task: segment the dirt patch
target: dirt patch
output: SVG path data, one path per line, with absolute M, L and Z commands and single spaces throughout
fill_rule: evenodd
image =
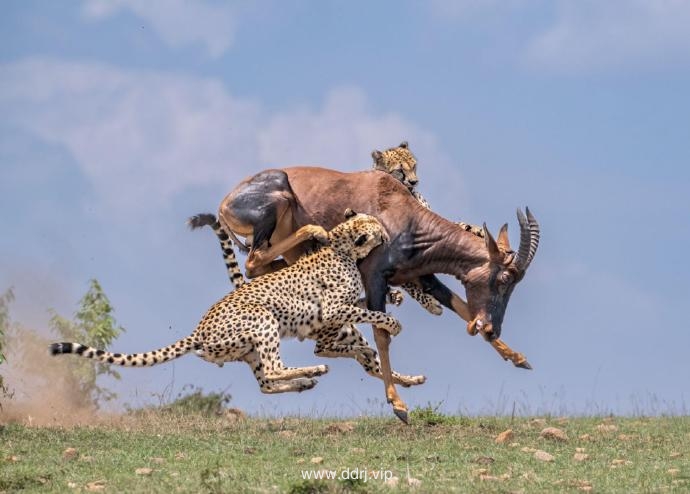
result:
M 14 393 L 11 399 L 3 398 L 0 413 L 0 423 L 19 423 L 29 426 L 58 426 L 67 427 L 108 423 L 112 421 L 115 415 L 100 413 L 93 408 L 84 407 L 79 391 L 72 386 L 71 372 L 65 359 L 52 358 L 47 351 L 51 339 L 34 331 L 15 328 L 8 341 L 9 345 L 5 353 L 7 360 L 3 365 L 3 374 L 7 387 Z

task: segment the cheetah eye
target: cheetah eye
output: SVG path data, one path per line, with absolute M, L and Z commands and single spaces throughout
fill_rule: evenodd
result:
M 358 247 L 363 245 L 366 241 L 368 237 L 366 234 L 362 234 L 355 239 L 354 244 L 354 245 Z

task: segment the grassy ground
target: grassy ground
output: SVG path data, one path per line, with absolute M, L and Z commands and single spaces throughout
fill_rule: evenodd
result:
M 514 418 L 466 418 L 441 416 L 428 409 L 413 415 L 413 425 L 405 426 L 394 419 L 366 418 L 343 421 L 304 419 L 261 420 L 257 419 L 229 420 L 235 416 L 207 417 L 156 412 L 126 416 L 95 426 L 67 428 L 44 428 L 9 425 L 0 428 L 0 492 L 102 491 L 107 492 L 276 492 L 308 493 L 331 492 L 585 492 L 690 492 L 690 417 L 668 418 Z M 340 475 L 344 469 L 367 469 L 368 480 L 304 480 L 301 472 L 328 470 Z M 539 437 L 542 429 L 556 426 L 567 435 L 566 441 Z M 382 473 L 400 478 L 394 489 L 372 476 Z M 496 435 L 511 428 L 514 436 L 501 445 L 495 442 Z M 534 456 L 537 449 L 553 455 L 552 461 L 541 461 Z

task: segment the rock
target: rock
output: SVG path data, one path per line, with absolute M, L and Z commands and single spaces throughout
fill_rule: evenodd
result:
M 138 475 L 144 476 L 148 476 L 152 474 L 153 470 L 152 468 L 144 467 L 140 468 L 135 469 L 135 474 Z
M 104 480 L 98 480 L 96 481 L 90 482 L 86 484 L 85 489 L 88 491 L 92 491 L 92 492 L 104 490 L 106 486 L 106 481 Z
M 531 420 L 530 420 L 529 424 L 533 426 L 545 426 L 546 424 L 546 419 L 536 418 Z
M 491 457 L 485 456 L 480 456 L 472 460 L 475 462 L 474 463 L 486 465 L 491 464 L 495 462 L 495 459 Z
M 238 408 L 230 408 L 225 410 L 224 417 L 226 421 L 230 423 L 239 422 L 245 420 L 248 415 L 243 411 Z
M 350 451 L 353 453 L 358 454 L 364 454 L 366 449 L 357 447 L 356 448 L 352 448 Z
M 596 426 L 596 430 L 601 433 L 606 433 L 615 432 L 619 429 L 618 428 L 615 424 L 600 424 Z
M 584 453 L 579 452 L 575 453 L 573 457 L 574 461 L 578 462 L 582 462 L 587 460 L 589 459 L 589 455 L 585 453 Z
M 589 434 L 586 433 L 579 436 L 579 439 L 585 441 L 589 441 L 592 439 L 590 434 Z
M 512 440 L 514 436 L 512 429 L 508 429 L 500 433 L 495 439 L 495 443 L 498 444 L 503 444 L 508 442 Z
M 64 450 L 62 455 L 63 459 L 63 460 L 70 461 L 76 459 L 79 455 L 78 450 L 75 448 L 71 447 Z
M 672 459 L 674 459 L 682 457 L 684 455 L 680 452 L 673 452 L 668 456 Z
M 175 459 L 178 460 L 182 460 L 186 459 L 186 454 L 183 452 L 177 452 L 175 455 Z
M 521 448 L 521 451 L 527 453 L 533 453 L 537 451 L 536 449 L 529 447 L 525 447 Z
M 422 482 L 418 479 L 412 477 L 408 477 L 407 482 L 408 485 L 413 488 L 417 488 L 421 486 Z
M 322 463 L 324 459 L 321 457 L 312 457 L 310 461 L 311 463 L 316 464 L 320 464 Z
M 296 432 L 295 432 L 291 430 L 281 430 L 276 433 L 276 434 L 281 437 L 286 438 L 288 439 L 293 437 L 296 436 Z
M 680 472 L 681 471 L 677 468 L 672 468 L 667 470 L 667 473 L 672 476 L 677 476 Z
M 547 452 L 540 450 L 538 450 L 534 452 L 534 456 L 537 460 L 546 462 L 550 462 L 554 461 L 554 456 L 550 454 Z
M 350 433 L 354 431 L 355 427 L 355 423 L 351 422 L 336 422 L 338 423 L 333 423 L 329 425 L 325 428 L 326 433 L 333 434 L 341 434 Z
M 568 440 L 568 438 L 564 431 L 558 428 L 554 427 L 548 427 L 541 430 L 540 437 L 542 438 L 560 441 L 564 442 Z
M 577 447 L 575 448 L 576 452 L 580 453 L 584 453 L 585 452 L 585 448 L 579 447 Z
M 164 458 L 158 457 L 153 457 L 149 459 L 156 464 L 162 464 L 165 462 Z
M 384 481 L 384 485 L 393 488 L 397 487 L 399 483 L 399 478 L 394 476 Z

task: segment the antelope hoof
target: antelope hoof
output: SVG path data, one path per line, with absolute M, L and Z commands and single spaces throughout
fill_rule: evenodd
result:
M 527 360 L 524 360 L 520 362 L 514 362 L 514 365 L 519 368 L 527 369 L 528 370 L 532 370 L 532 367 Z
M 401 409 L 394 409 L 394 413 L 397 417 L 399 419 L 404 423 L 409 426 L 409 419 L 407 410 Z

